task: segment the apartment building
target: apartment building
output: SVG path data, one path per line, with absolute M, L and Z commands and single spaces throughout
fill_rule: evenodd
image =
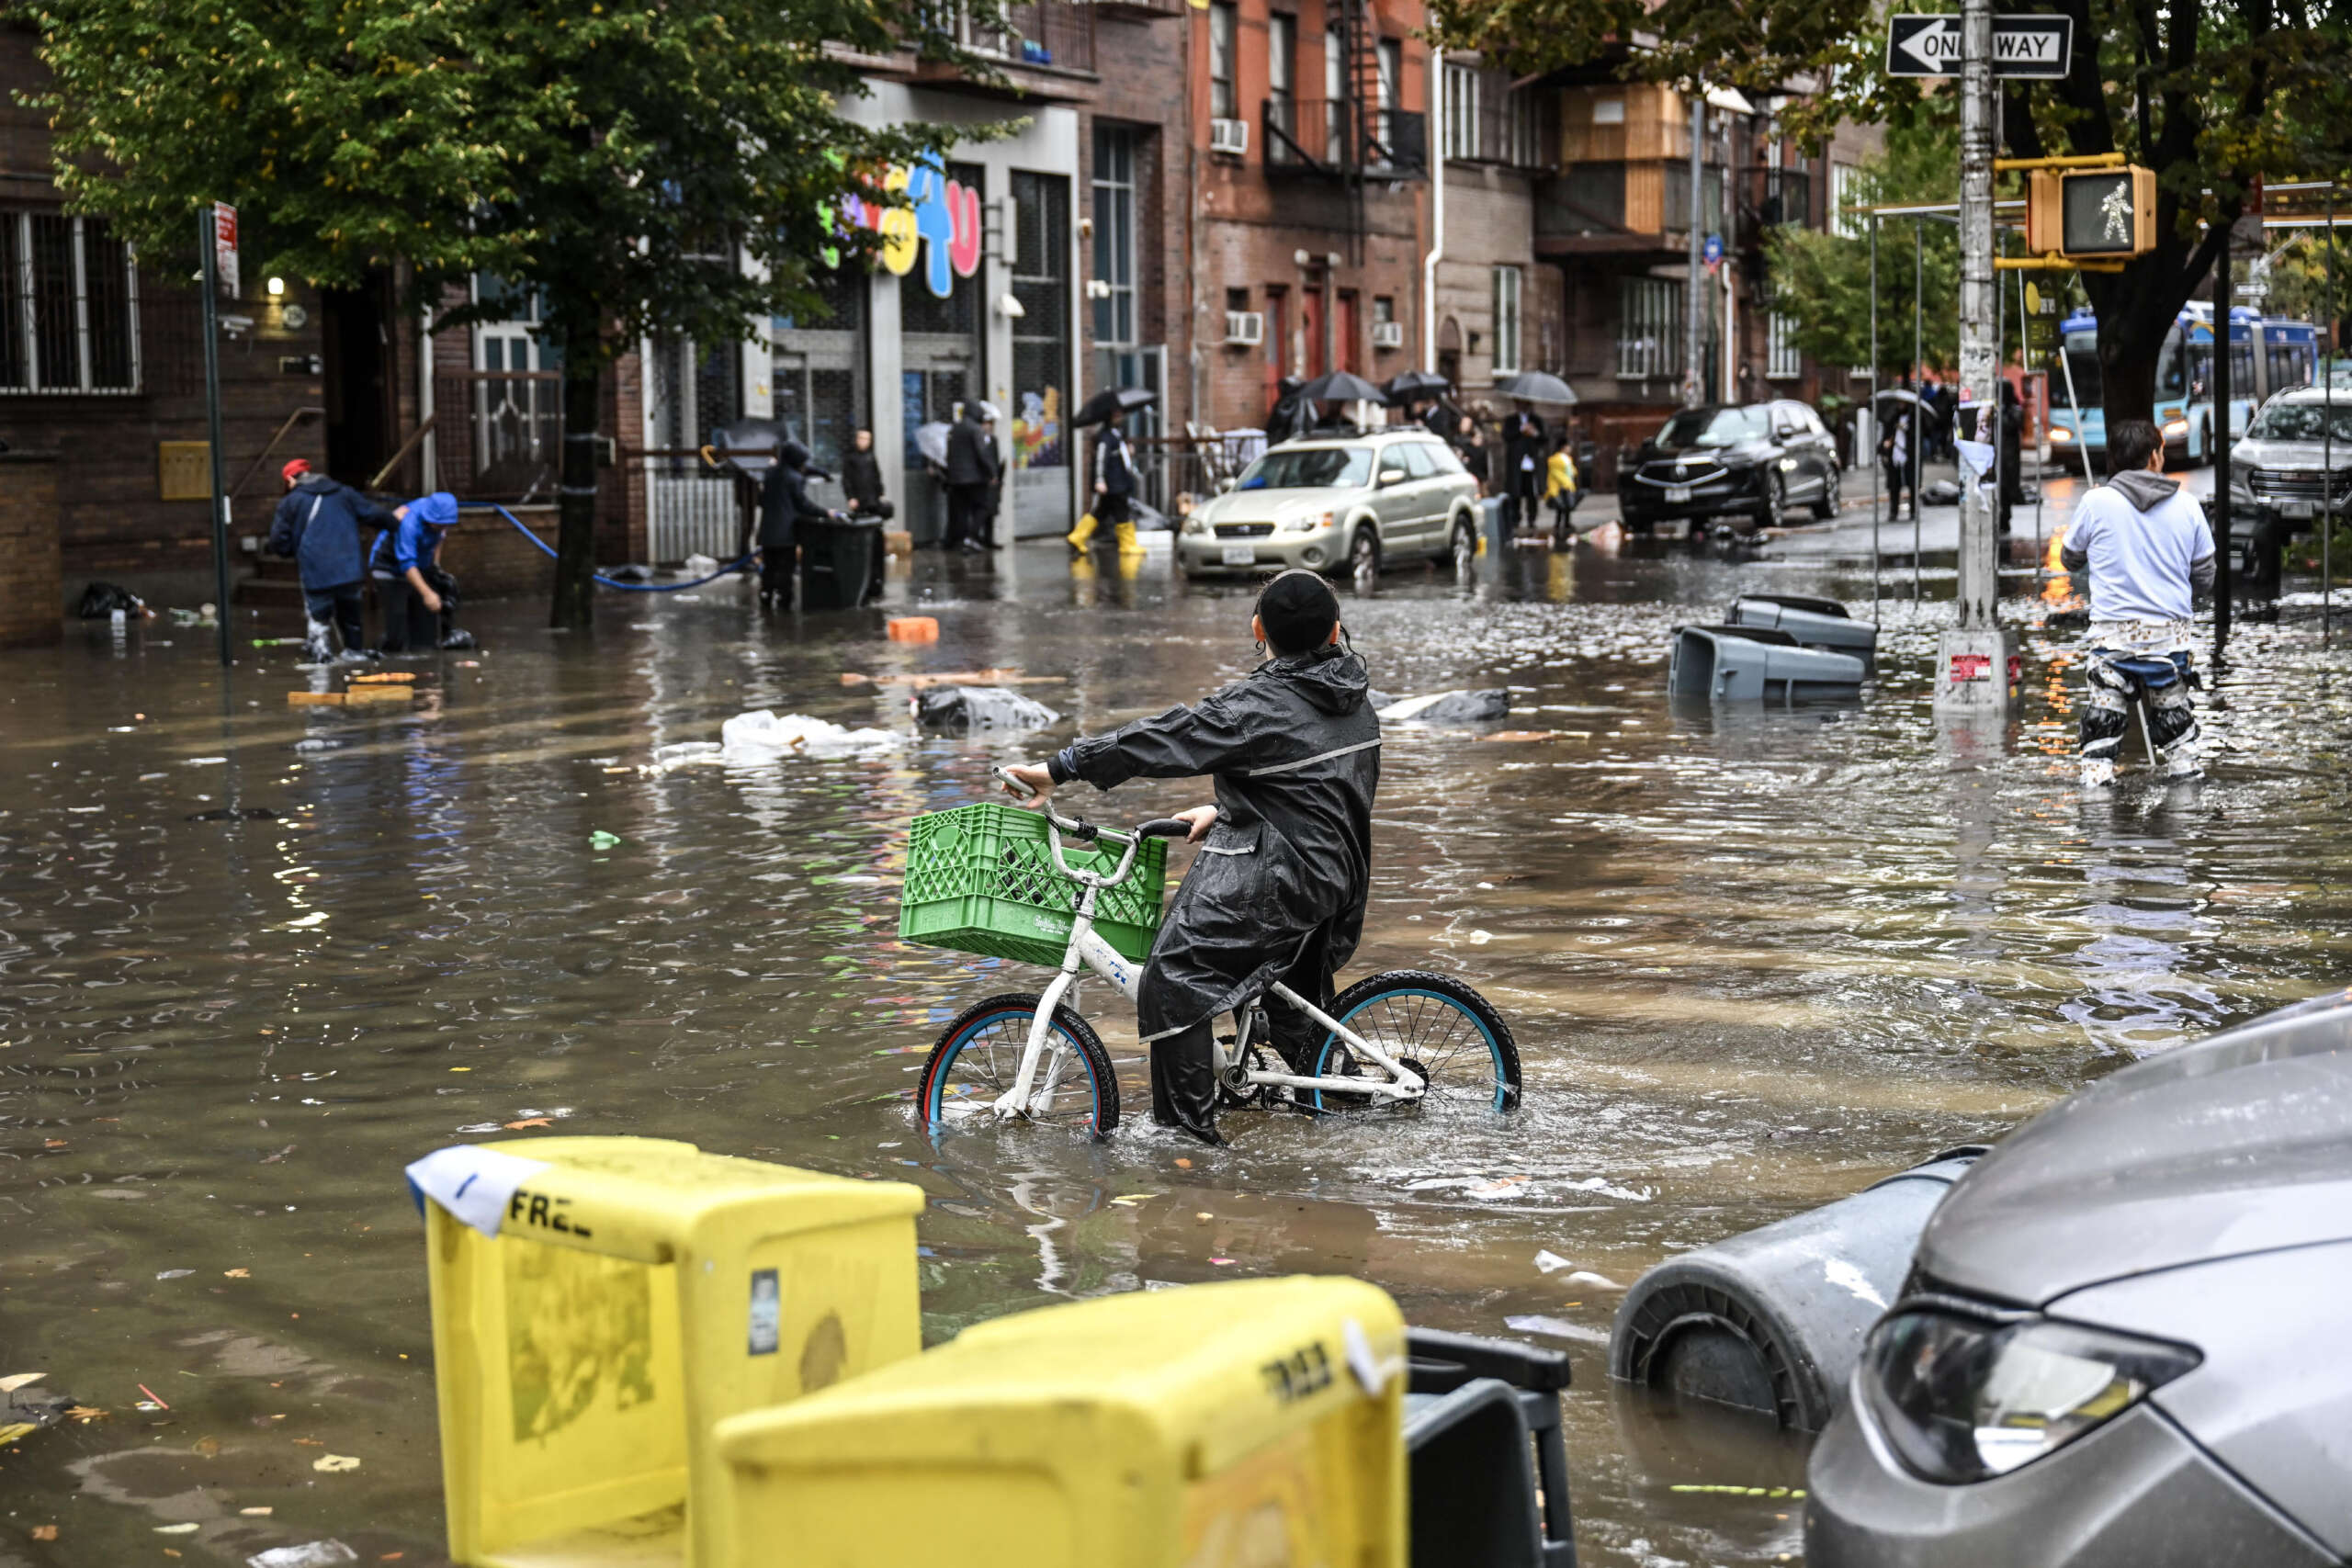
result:
M 1444 62 L 1437 111 L 1439 148 L 1443 161 L 1443 224 L 1432 275 L 1434 307 L 1412 339 L 1416 365 L 1433 348 L 1435 367 L 1452 381 L 1464 406 L 1504 406 L 1492 391 L 1496 379 L 1524 369 L 1557 370 L 1564 344 L 1564 275 L 1537 255 L 1534 243 L 1538 195 L 1560 162 L 1557 92 L 1541 84 L 1522 85 L 1476 54 L 1454 51 Z

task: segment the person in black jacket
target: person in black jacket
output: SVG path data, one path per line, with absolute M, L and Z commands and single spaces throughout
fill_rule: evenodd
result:
M 871 430 L 861 428 L 854 433 L 853 449 L 842 457 L 841 479 L 850 515 L 886 524 L 895 516 L 893 505 L 887 497 L 881 470 L 873 452 L 874 438 Z M 866 596 L 868 603 L 881 599 L 886 570 L 887 552 L 882 529 L 876 525 L 872 532 L 872 562 Z
M 1136 547 L 1132 504 L 1136 487 L 1132 457 L 1124 432 L 1122 418 L 1115 413 L 1102 425 L 1093 445 L 1093 497 L 1091 512 L 1098 525 L 1111 525 L 1122 553 L 1133 553 Z
M 993 430 L 993 408 L 978 400 L 967 404 L 964 414 L 948 434 L 946 480 L 949 508 L 946 547 L 977 553 L 992 547 L 992 495 L 1001 479 L 1001 462 Z
M 1053 787 L 1080 779 L 1105 790 L 1132 778 L 1213 777 L 1218 804 L 1179 813 L 1203 845 L 1159 926 L 1138 990 L 1138 1032 L 1150 1049 L 1154 1120 L 1216 1145 L 1216 1088 L 1212 1019 L 1282 982 L 1328 1011 L 1335 976 L 1358 947 L 1369 892 L 1372 813 L 1379 776 L 1380 722 L 1369 701 L 1366 662 L 1341 642 L 1338 598 L 1318 574 L 1296 569 L 1275 577 L 1259 596 L 1251 631 L 1272 656 L 1249 675 L 1204 699 L 1075 743 L 1043 764 L 1010 769 L 1040 803 Z M 1322 1031 L 1303 1014 L 1281 1006 L 1269 1010 L 1273 1044 L 1295 1072 L 1311 1072 Z
M 1266 419 L 1265 436 L 1268 446 L 1278 445 L 1302 433 L 1310 411 L 1298 395 L 1305 380 L 1294 376 L 1285 376 L 1277 382 L 1276 400 Z
M 797 559 L 797 531 L 801 521 L 823 521 L 831 513 L 809 499 L 807 489 L 808 451 L 796 441 L 785 440 L 763 481 L 757 540 L 761 561 L 760 598 L 762 605 L 788 610 L 794 599 L 793 579 Z
M 1503 422 L 1502 458 L 1505 467 L 1494 488 L 1505 496 L 1505 525 L 1511 532 L 1537 527 L 1545 462 L 1544 448 L 1544 427 L 1541 419 L 1523 406 L 1513 411 Z
M 337 657 L 329 638 L 330 622 L 341 637 L 343 662 L 366 660 L 363 594 L 367 569 L 359 533 L 362 524 L 380 529 L 394 528 L 397 520 L 390 510 L 326 475 L 313 473 L 307 459 L 295 458 L 285 465 L 281 472 L 286 492 L 276 512 L 266 544 L 273 554 L 298 559 L 308 620 L 306 659 L 321 664 Z

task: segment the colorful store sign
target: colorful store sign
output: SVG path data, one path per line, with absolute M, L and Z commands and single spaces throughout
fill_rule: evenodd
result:
M 887 191 L 905 193 L 910 205 L 903 208 L 870 204 L 853 195 L 843 203 L 847 222 L 882 235 L 881 260 L 892 275 L 904 276 L 915 267 L 919 250 L 923 252 L 925 285 L 936 298 L 949 298 L 956 277 L 971 277 L 978 270 L 982 251 L 978 192 L 951 178 L 935 157 L 910 168 L 892 166 L 879 182 Z

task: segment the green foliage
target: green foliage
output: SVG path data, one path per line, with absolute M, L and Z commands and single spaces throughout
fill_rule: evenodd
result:
M 105 214 L 150 257 L 191 256 L 198 204 L 215 197 L 237 204 L 270 269 L 329 284 L 351 284 L 371 265 L 405 260 L 424 298 L 481 271 L 542 289 L 556 335 L 612 351 L 651 331 L 734 339 L 752 315 L 806 307 L 809 265 L 830 241 L 827 215 L 879 160 L 906 161 L 945 133 L 873 131 L 844 118 L 834 96 L 861 91 L 857 72 L 825 43 L 885 53 L 907 37 L 932 53 L 954 52 L 912 0 L 31 0 L 54 86 L 36 101 L 54 120 L 62 185 L 81 209 Z M 765 277 L 707 264 L 740 244 Z
M 2324 231 L 2305 231 L 2281 254 L 2278 254 L 2268 271 L 2268 293 L 2263 306 L 2269 313 L 2322 323 L 2352 316 L 2352 211 L 2347 211 L 2342 231 L 2335 238 L 2332 288 L 2328 262 L 2329 243 Z

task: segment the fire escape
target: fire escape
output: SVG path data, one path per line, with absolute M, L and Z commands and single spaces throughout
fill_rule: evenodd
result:
M 1396 83 L 1383 83 L 1379 33 L 1371 0 L 1329 0 L 1336 25 L 1329 36 L 1340 50 L 1340 68 L 1334 74 L 1340 92 L 1320 101 L 1269 97 L 1263 118 L 1268 174 L 1336 179 L 1346 190 L 1349 261 L 1360 265 L 1368 231 L 1370 188 L 1426 177 L 1428 166 L 1426 115 L 1396 107 Z

